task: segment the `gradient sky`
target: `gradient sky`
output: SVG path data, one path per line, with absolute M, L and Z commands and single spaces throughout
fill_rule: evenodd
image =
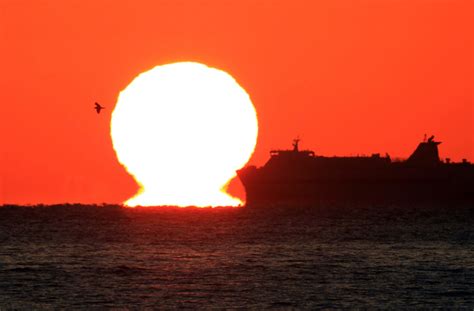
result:
M 225 70 L 235 77 L 251 96 L 259 117 L 259 140 L 250 164 L 263 165 L 271 148 L 291 148 L 291 139 L 299 134 L 302 146 L 323 155 L 350 155 L 388 152 L 392 157 L 406 158 L 425 134 L 434 134 L 442 141 L 441 156 L 459 160 L 464 157 L 474 161 L 474 58 L 473 43 L 474 0 L 324 0 L 320 1 L 276 0 L 198 0 L 109 1 L 59 0 L 0 0 L 0 91 L 1 123 L 0 203 L 24 204 L 72 202 L 94 203 L 123 201 L 135 193 L 137 185 L 116 160 L 109 133 L 110 115 L 119 93 L 136 75 L 157 65 L 179 61 L 196 61 Z M 92 108 L 95 100 L 107 107 L 104 114 L 97 116 Z

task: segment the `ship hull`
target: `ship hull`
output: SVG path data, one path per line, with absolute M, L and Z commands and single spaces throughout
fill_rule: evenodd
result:
M 281 203 L 282 204 L 311 204 L 330 201 L 351 202 L 442 202 L 461 201 L 474 203 L 474 169 L 470 168 L 462 170 L 449 167 L 441 167 L 437 169 L 416 169 L 387 166 L 378 170 L 373 174 L 364 174 L 347 172 L 343 177 L 337 172 L 326 171 L 321 173 L 308 174 L 303 178 L 296 178 L 292 176 L 282 176 L 276 173 L 254 168 L 240 170 L 238 174 L 246 191 L 246 205 L 256 205 Z

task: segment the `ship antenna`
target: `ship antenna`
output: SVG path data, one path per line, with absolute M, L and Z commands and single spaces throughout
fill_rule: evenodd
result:
M 294 147 L 293 151 L 297 152 L 299 151 L 298 146 L 300 140 L 299 135 L 297 138 L 293 140 L 293 149 Z

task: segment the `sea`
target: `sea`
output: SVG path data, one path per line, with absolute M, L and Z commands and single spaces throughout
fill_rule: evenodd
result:
M 466 204 L 324 204 L 311 206 L 273 206 L 202 208 L 155 207 L 127 208 L 106 204 L 95 206 L 72 204 L 45 206 L 0 206 L 0 310 L 73 310 L 238 309 L 312 310 L 317 309 L 437 309 L 474 310 L 474 207 Z

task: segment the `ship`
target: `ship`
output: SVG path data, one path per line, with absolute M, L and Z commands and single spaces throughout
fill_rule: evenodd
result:
M 351 202 L 417 202 L 421 201 L 434 202 L 449 202 L 458 201 L 474 203 L 474 165 L 465 159 L 460 162 L 455 162 L 447 158 L 441 161 L 438 148 L 441 142 L 435 141 L 434 136 L 426 138 L 426 134 L 423 140 L 406 160 L 392 160 L 388 153 L 382 156 L 378 153 L 367 156 L 327 156 L 317 155 L 313 150 L 299 150 L 299 138 L 293 141 L 293 148 L 288 150 L 270 150 L 270 159 L 262 167 L 246 166 L 236 172 L 246 191 L 246 205 L 291 204 L 311 204 L 336 201 Z

